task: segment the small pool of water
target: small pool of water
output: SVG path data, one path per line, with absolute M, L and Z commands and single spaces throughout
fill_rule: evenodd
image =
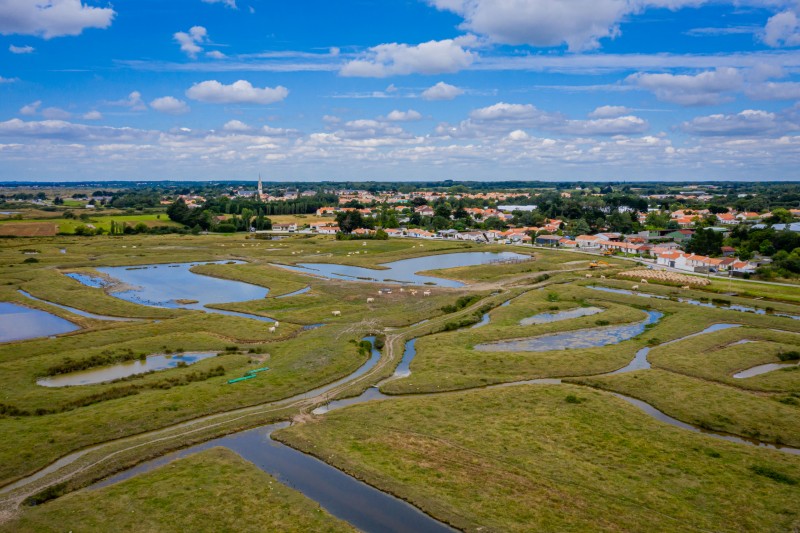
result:
M 231 261 L 218 261 L 209 263 L 185 263 L 146 265 L 131 267 L 101 267 L 96 269 L 115 281 L 123 284 L 122 290 L 109 292 L 113 296 L 134 303 L 154 307 L 190 309 L 273 322 L 271 318 L 243 313 L 210 308 L 205 306 L 213 304 L 239 302 L 264 298 L 270 290 L 266 288 L 242 282 L 202 275 L 189 271 L 192 267 L 202 264 L 227 264 Z M 68 276 L 90 287 L 103 288 L 113 285 L 108 279 L 70 272 Z
M 396 261 L 379 265 L 386 268 L 382 270 L 336 264 L 318 263 L 301 263 L 295 266 L 277 265 L 287 269 L 308 274 L 312 274 L 327 278 L 351 281 L 363 281 L 393 283 L 402 283 L 422 285 L 431 285 L 443 287 L 462 287 L 465 283 L 436 277 L 419 275 L 418 272 L 469 266 L 473 266 L 505 261 L 526 259 L 528 256 L 512 252 L 464 252 L 462 253 L 440 254 Z
M 541 313 L 524 319 L 519 322 L 521 326 L 546 324 L 554 322 L 597 314 L 605 310 L 597 307 L 582 307 L 579 308 L 551 313 Z
M 177 367 L 181 363 L 190 365 L 202 360 L 217 356 L 217 352 L 189 352 L 180 354 L 168 355 L 164 354 L 152 355 L 143 360 L 135 360 L 104 367 L 43 378 L 38 380 L 36 384 L 47 387 L 55 387 L 76 386 L 102 383 L 134 375 Z
M 540 336 L 529 338 L 495 342 L 476 345 L 474 350 L 483 351 L 537 352 L 598 347 L 619 343 L 637 336 L 645 331 L 647 325 L 656 323 L 664 314 L 656 311 L 648 311 L 646 320 L 633 324 L 579 330 Z
M 0 342 L 10 342 L 56 335 L 78 330 L 79 326 L 62 318 L 47 312 L 8 302 L 0 302 Z
M 800 367 L 800 363 L 769 363 L 756 366 L 739 372 L 733 375 L 733 378 L 738 379 L 742 379 L 749 378 L 768 373 L 773 371 L 795 367 Z

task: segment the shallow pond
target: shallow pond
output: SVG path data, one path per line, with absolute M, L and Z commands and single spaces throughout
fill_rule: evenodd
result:
M 248 314 L 209 308 L 205 306 L 212 304 L 239 302 L 264 298 L 270 290 L 266 288 L 242 282 L 202 275 L 189 271 L 192 267 L 202 264 L 226 264 L 230 261 L 219 261 L 211 263 L 186 263 L 145 265 L 133 267 L 101 267 L 96 269 L 118 283 L 123 284 L 122 290 L 109 292 L 113 296 L 134 303 L 154 307 L 190 309 L 273 322 L 271 318 Z M 70 272 L 68 276 L 88 286 L 103 288 L 113 284 L 108 279 Z
M 619 343 L 632 338 L 644 332 L 647 325 L 656 323 L 664 314 L 656 311 L 647 311 L 648 318 L 641 322 L 626 325 L 587 329 L 545 335 L 529 338 L 495 342 L 476 345 L 474 350 L 481 351 L 541 352 L 546 351 L 599 347 Z
M 551 313 L 541 313 L 520 321 L 521 326 L 546 324 L 554 322 L 597 314 L 605 310 L 597 307 L 582 307 L 579 308 Z
M 419 272 L 460 267 L 482 265 L 497 262 L 526 259 L 528 256 L 511 252 L 494 253 L 490 252 L 465 252 L 461 253 L 440 254 L 396 261 L 380 265 L 384 270 L 335 264 L 317 263 L 302 263 L 295 266 L 279 265 L 290 270 L 316 275 L 327 278 L 351 281 L 363 281 L 393 283 L 407 283 L 421 285 L 431 285 L 443 287 L 461 287 L 465 285 L 461 282 L 435 277 L 418 275 Z
M 61 334 L 77 330 L 79 326 L 62 318 L 47 312 L 8 302 L 0 302 L 0 342 L 10 342 Z
M 135 360 L 104 367 L 43 378 L 38 380 L 36 384 L 47 387 L 59 387 L 84 385 L 102 383 L 134 375 L 177 367 L 181 363 L 190 365 L 202 360 L 216 356 L 218 352 L 189 352 L 180 354 L 169 355 L 163 354 L 149 356 L 143 360 Z

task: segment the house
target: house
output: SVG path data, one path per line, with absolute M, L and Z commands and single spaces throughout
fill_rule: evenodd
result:
M 557 247 L 562 237 L 557 235 L 540 235 L 536 237 L 535 242 L 537 245 L 546 246 L 550 246 Z
M 466 240 L 476 242 L 489 242 L 483 232 L 477 231 L 473 231 L 471 232 L 462 232 L 458 234 L 456 238 L 460 240 Z
M 333 216 L 337 213 L 337 208 L 335 207 L 321 207 L 316 210 L 316 216 Z
M 315 222 L 317 223 L 313 223 L 309 224 L 309 228 L 313 231 L 318 231 L 322 228 L 335 225 L 333 222 Z
M 672 240 L 677 243 L 681 244 L 689 241 L 694 233 L 694 232 L 690 230 L 682 229 L 666 234 L 665 237 Z
M 275 223 L 271 226 L 273 231 L 287 231 L 292 232 L 297 230 L 297 223 Z
M 431 239 L 436 235 L 425 230 L 419 229 L 411 229 L 406 232 L 408 237 L 418 238 Z
M 728 246 L 722 246 L 721 250 L 723 257 L 729 257 L 734 255 L 735 253 L 735 248 Z
M 599 247 L 599 242 L 604 239 L 599 238 L 601 237 L 590 235 L 580 235 L 575 237 L 576 247 L 581 248 L 595 248 Z
M 331 235 L 341 232 L 340 227 L 336 226 L 324 226 L 317 229 L 320 234 Z
M 736 224 L 740 221 L 736 217 L 736 216 L 730 213 L 716 214 L 717 221 L 721 224 L 730 225 Z
M 403 230 L 396 228 L 386 228 L 385 231 L 389 237 L 402 237 L 405 235 L 403 231 Z
M 604 240 L 599 243 L 601 249 L 613 252 L 629 253 L 639 255 L 643 254 L 643 246 L 638 244 L 632 244 L 624 242 L 617 242 Z
M 577 242 L 574 240 L 569 239 L 565 238 L 563 238 L 559 240 L 559 246 L 567 248 L 577 248 Z
M 437 233 L 438 236 L 443 239 L 455 239 L 458 234 L 458 231 L 454 229 L 448 229 L 446 230 L 438 230 Z
M 608 232 L 604 233 L 599 233 L 595 236 L 601 240 L 610 241 L 618 241 L 622 239 L 622 234 L 614 232 Z
M 737 220 L 744 222 L 755 222 L 761 220 L 761 216 L 757 213 L 753 212 L 743 212 L 736 215 Z
M 421 215 L 422 216 L 427 216 L 431 217 L 434 216 L 435 212 L 430 206 L 424 205 L 425 206 L 420 206 L 415 209 L 415 212 Z
M 376 231 L 371 229 L 365 228 L 356 228 L 352 233 L 360 236 L 373 235 Z

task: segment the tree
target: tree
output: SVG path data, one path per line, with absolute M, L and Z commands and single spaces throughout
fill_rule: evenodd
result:
M 723 239 L 723 233 L 710 229 L 699 229 L 694 234 L 686 247 L 686 251 L 692 253 L 709 256 L 713 256 L 720 255 Z
M 349 233 L 358 228 L 364 227 L 364 219 L 360 212 L 356 210 L 337 213 L 336 218 L 337 223 L 343 233 Z

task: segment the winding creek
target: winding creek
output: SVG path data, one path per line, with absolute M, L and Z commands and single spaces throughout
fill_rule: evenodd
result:
M 56 303 L 36 297 L 21 289 L 17 291 L 25 297 L 38 302 L 49 304 L 62 309 L 79 316 L 100 320 L 111 321 L 135 321 L 135 318 L 121 317 L 116 317 L 96 314 L 84 311 L 79 309 Z
M 725 305 L 688 298 L 678 297 L 674 301 L 691 305 L 703 307 L 752 313 L 762 315 L 768 315 L 788 318 L 796 320 L 800 320 L 800 315 L 796 315 L 778 312 L 768 312 L 764 309 L 734 304 Z M 594 290 L 611 293 L 629 295 L 655 299 L 672 300 L 672 298 L 666 296 L 623 289 L 619 289 L 602 286 L 592 285 L 587 285 L 586 287 Z

